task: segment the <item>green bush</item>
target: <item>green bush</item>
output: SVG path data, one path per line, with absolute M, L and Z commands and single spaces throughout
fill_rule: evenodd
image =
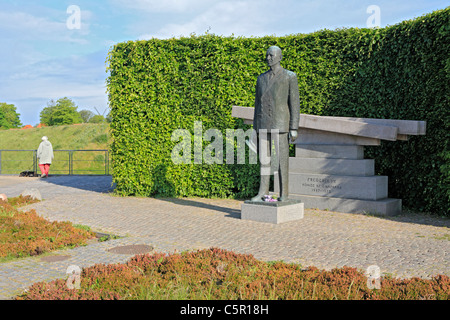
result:
M 271 45 L 278 45 L 283 51 L 282 66 L 297 73 L 298 77 L 302 113 L 324 115 L 419 120 L 427 121 L 427 136 L 412 137 L 408 142 L 383 143 L 381 147 L 367 148 L 366 156 L 375 159 L 377 174 L 389 175 L 389 196 L 403 199 L 404 205 L 413 209 L 448 214 L 450 206 L 448 190 L 449 173 L 447 160 L 449 135 L 448 86 L 450 59 L 448 55 L 450 9 L 446 8 L 418 18 L 381 29 L 357 29 L 325 30 L 312 33 L 276 37 L 268 36 L 260 38 L 222 37 L 209 34 L 168 40 L 129 41 L 115 45 L 108 55 L 108 68 L 110 75 L 107 81 L 112 121 L 111 125 L 113 174 L 118 193 L 124 195 L 144 195 L 222 197 L 232 196 L 246 198 L 257 193 L 258 165 L 242 164 L 189 164 L 177 165 L 172 162 L 170 154 L 177 141 L 171 141 L 171 133 L 177 129 L 188 129 L 193 137 L 195 121 L 202 121 L 203 129 L 218 128 L 225 137 L 226 128 L 250 128 L 240 120 L 231 117 L 232 105 L 253 106 L 256 77 L 267 69 L 264 59 L 267 48 Z

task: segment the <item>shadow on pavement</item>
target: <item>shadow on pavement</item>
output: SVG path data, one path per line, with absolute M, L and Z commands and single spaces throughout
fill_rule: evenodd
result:
M 405 211 L 401 214 L 396 216 L 376 216 L 382 219 L 394 221 L 402 223 L 410 223 L 415 224 L 428 225 L 438 227 L 445 227 L 450 228 L 450 218 L 447 217 L 424 213 L 418 213 Z
M 74 175 L 70 176 L 51 176 L 48 178 L 42 180 L 55 185 L 70 187 L 90 191 L 102 193 L 110 193 L 114 191 L 114 186 L 112 182 L 112 176 L 93 176 Z M 403 223 L 408 223 L 450 228 L 450 218 L 442 216 L 433 215 L 422 213 L 405 212 L 397 216 L 377 216 L 378 218 Z M 228 217 L 240 219 L 240 209 L 235 209 L 218 205 L 190 199 L 174 198 L 158 198 L 156 199 L 176 204 L 207 209 L 225 213 L 227 218 Z M 20 178 L 24 180 L 28 178 Z
M 76 188 L 78 189 L 102 193 L 110 193 L 114 191 L 114 186 L 112 182 L 112 176 L 90 176 L 82 175 L 60 176 L 51 176 L 51 175 L 47 178 L 42 179 L 42 181 L 60 186 Z
M 229 217 L 233 218 L 240 219 L 241 213 L 240 209 L 236 209 L 227 207 L 220 206 L 213 204 L 206 203 L 189 199 L 171 198 L 156 198 L 159 200 L 169 202 L 175 204 L 186 206 L 189 206 L 222 212 L 226 214 L 225 217 Z

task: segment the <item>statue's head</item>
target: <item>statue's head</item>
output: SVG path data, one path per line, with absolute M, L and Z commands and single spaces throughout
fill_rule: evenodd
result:
M 281 49 L 277 46 L 270 46 L 266 53 L 266 61 L 267 63 L 270 67 L 278 63 L 282 60 L 282 54 Z

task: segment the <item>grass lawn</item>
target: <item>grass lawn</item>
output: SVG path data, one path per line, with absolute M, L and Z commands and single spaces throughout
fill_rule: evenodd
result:
M 36 150 L 40 144 L 42 136 L 46 135 L 52 144 L 54 150 L 107 150 L 110 137 L 109 128 L 109 124 L 105 123 L 99 124 L 86 124 L 55 126 L 39 128 L 21 129 L 0 130 L 0 150 Z M 78 151 L 73 154 L 73 166 L 74 174 L 105 174 L 105 152 L 84 152 Z M 33 171 L 33 151 L 4 151 L 0 153 L 1 167 L 1 173 L 6 174 L 17 174 L 23 171 Z M 70 154 L 66 151 L 58 151 L 53 153 L 55 157 L 51 169 L 51 173 L 56 174 L 69 174 L 69 160 Z

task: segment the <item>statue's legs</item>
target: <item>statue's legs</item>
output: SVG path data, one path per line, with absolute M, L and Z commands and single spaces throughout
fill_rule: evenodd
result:
M 278 166 L 279 164 L 278 170 L 280 189 L 280 197 L 279 201 L 284 201 L 288 199 L 289 193 L 288 183 L 289 169 L 289 137 L 288 133 L 279 133 L 278 150 Z
M 251 199 L 251 201 L 263 201 L 263 197 L 264 195 L 268 195 L 269 193 L 270 175 L 261 175 L 259 192 L 258 193 L 256 196 Z
M 265 134 L 258 134 L 258 140 L 257 138 L 260 169 L 260 184 L 259 191 L 257 195 L 250 200 L 252 201 L 263 201 L 263 196 L 269 194 L 270 179 L 271 173 L 271 164 L 270 160 L 271 154 L 271 136 L 270 132 Z
M 275 134 L 267 133 L 267 138 L 263 135 L 258 137 L 258 150 L 260 158 L 260 166 L 261 170 L 260 175 L 260 185 L 258 194 L 250 200 L 253 201 L 262 201 L 263 196 L 269 194 L 270 178 L 272 171 L 272 166 L 275 171 L 278 171 L 280 186 L 280 201 L 284 201 L 288 199 L 289 192 L 288 187 L 289 161 L 289 137 L 288 133 L 279 133 Z M 275 148 L 275 159 L 272 158 L 272 148 Z M 270 161 L 276 161 L 275 165 Z

